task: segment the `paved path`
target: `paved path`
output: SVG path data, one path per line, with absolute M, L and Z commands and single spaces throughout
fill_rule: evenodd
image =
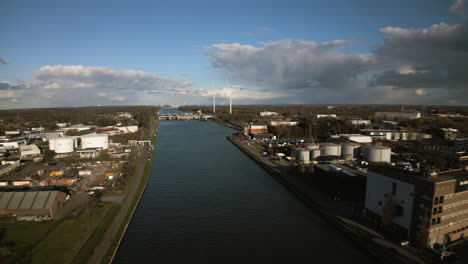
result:
M 118 232 L 124 221 L 134 199 L 140 185 L 141 180 L 142 180 L 145 167 L 145 164 L 150 156 L 150 151 L 145 147 L 141 151 L 140 158 L 137 165 L 137 172 L 134 177 L 129 184 L 130 184 L 129 189 L 127 195 L 123 199 L 120 210 L 115 217 L 113 221 L 106 231 L 100 243 L 95 248 L 92 256 L 88 260 L 87 264 L 96 264 L 101 263 L 104 256 L 107 252 L 110 246 L 114 239 L 118 234 Z M 149 134 L 152 135 L 153 131 Z

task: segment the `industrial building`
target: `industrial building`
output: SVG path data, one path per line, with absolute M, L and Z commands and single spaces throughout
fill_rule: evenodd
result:
M 261 114 L 259 115 L 263 117 L 268 116 L 275 116 L 280 115 L 276 112 L 266 111 L 258 113 Z
M 359 143 L 372 143 L 373 140 L 371 136 L 369 136 L 358 134 L 339 134 L 340 138 L 350 141 L 356 142 Z
M 360 132 L 361 134 L 369 136 L 374 140 L 388 140 L 392 141 L 405 140 L 413 140 L 428 139 L 432 138 L 432 135 L 424 133 L 412 131 L 403 130 L 383 129 L 361 129 Z
M 421 117 L 421 113 L 419 112 L 376 112 L 375 115 L 376 118 L 381 118 L 394 120 L 398 119 L 409 120 L 417 119 Z
M 13 161 L 2 161 L 1 165 L 0 166 L 0 175 L 2 175 L 10 172 L 16 168 L 20 166 L 20 160 L 17 160 Z
M 337 118 L 337 115 L 335 114 L 317 114 L 316 117 L 317 119 L 322 118 Z
M 36 217 L 48 219 L 54 219 L 58 212 L 65 202 L 66 198 L 66 194 L 59 191 L 33 191 L 29 192 L 0 192 L 0 216 L 16 216 L 20 220 L 29 217 Z
M 347 164 L 318 164 L 314 166 L 313 180 L 314 184 L 320 185 L 321 189 L 325 190 L 334 197 L 341 200 L 362 201 L 365 199 L 366 187 L 366 179 L 367 169 L 354 166 Z
M 41 152 L 37 145 L 33 144 L 29 144 L 31 145 L 21 145 L 19 146 L 20 154 L 21 159 L 31 159 L 40 155 L 41 153 Z
M 277 120 L 273 120 L 269 122 L 269 125 L 272 126 L 296 126 L 300 123 L 297 121 L 293 121 Z
M 400 239 L 409 240 L 415 245 L 432 247 L 436 244 L 442 244 L 460 239 L 468 235 L 468 170 L 461 169 L 439 172 L 423 171 L 419 173 L 414 173 L 388 166 L 370 166 L 367 175 L 366 200 L 366 211 L 369 218 L 388 226 L 392 226 L 395 233 Z
M 357 126 L 361 126 L 362 125 L 367 126 L 371 125 L 371 120 L 362 119 L 358 118 L 354 118 L 349 120 L 351 123 L 352 124 Z
M 448 140 L 452 140 L 456 139 L 459 135 L 459 131 L 458 129 L 450 128 L 440 128 L 441 131 L 443 135 L 444 139 Z
M 244 135 L 257 134 L 263 134 L 268 133 L 268 130 L 267 125 L 256 125 L 250 124 L 245 126 L 244 127 Z

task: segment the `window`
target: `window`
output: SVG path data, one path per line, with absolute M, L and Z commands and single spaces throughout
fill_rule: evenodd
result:
M 431 219 L 431 225 L 435 225 L 436 221 L 436 219 Z
M 382 206 L 382 201 L 379 201 L 378 204 L 380 206 Z
M 441 223 L 441 219 L 442 218 L 438 217 L 436 223 L 439 224 Z
M 439 197 L 435 197 L 434 200 L 434 204 L 438 204 L 439 202 Z
M 392 184 L 392 195 L 396 195 L 397 188 L 397 184 L 398 183 L 394 182 Z
M 436 213 L 442 213 L 442 207 L 438 207 L 438 212 Z
M 433 214 L 437 214 L 437 208 L 433 208 L 432 214 L 435 215 Z
M 444 202 L 444 196 L 442 196 L 439 198 L 439 202 L 442 203 Z

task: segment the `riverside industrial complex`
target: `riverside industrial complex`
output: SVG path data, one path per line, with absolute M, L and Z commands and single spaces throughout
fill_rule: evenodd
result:
M 99 122 L 75 123 L 71 120 L 55 119 L 46 126 L 27 126 L 32 122 L 25 119 L 20 123 L 10 117 L 3 117 L 3 135 L 0 140 L 0 216 L 2 223 L 9 225 L 31 223 L 66 223 L 67 219 L 79 219 L 90 210 L 99 210 L 103 206 L 114 205 L 121 208 L 102 221 L 117 222 L 94 232 L 101 234 L 90 247 L 105 248 L 103 252 L 94 253 L 83 258 L 111 261 L 120 243 L 110 241 L 120 241 L 144 189 L 135 175 L 150 170 L 150 153 L 154 148 L 153 140 L 157 118 L 166 122 L 214 122 L 238 129 L 229 139 L 307 204 L 346 232 L 364 248 L 386 257 L 389 263 L 430 263 L 449 262 L 458 257 L 460 248 L 466 247 L 465 239 L 468 235 L 468 136 L 463 127 L 417 127 L 422 121 L 441 122 L 455 118 L 459 124 L 466 124 L 467 117 L 459 113 L 454 117 L 436 115 L 443 110 L 417 111 L 371 111 L 370 115 L 341 116 L 343 106 L 327 106 L 300 114 L 284 111 L 279 107 L 258 111 L 258 107 L 243 107 L 244 116 L 235 116 L 236 108 L 228 110 L 219 107 L 217 114 L 207 107 L 180 107 L 178 114 L 158 115 L 157 108 L 152 108 L 145 114 L 119 109 L 107 114 L 95 114 L 94 118 L 105 118 Z M 14 254 L 7 254 L 1 258 L 7 261 L 18 260 Z M 6 252 L 14 252 L 15 248 L 2 242 Z M 34 258 L 34 250 L 31 256 L 22 251 L 23 259 Z M 87 237 L 93 237 L 93 232 L 88 232 Z M 82 242 L 85 248 L 89 242 Z M 96 231 L 100 225 L 96 221 Z
M 272 169 L 273 174 L 281 175 L 281 182 L 287 182 L 288 188 L 304 189 L 301 193 L 317 202 L 338 217 L 370 230 L 369 236 L 381 236 L 394 243 L 394 249 L 403 257 L 396 257 L 408 263 L 421 263 L 454 260 L 459 245 L 466 245 L 465 239 L 468 235 L 468 142 L 466 131 L 450 127 L 434 127 L 430 129 L 411 128 L 409 124 L 428 120 L 445 122 L 445 118 L 456 118 L 457 122 L 467 124 L 468 117 L 459 113 L 448 115 L 446 110 L 431 109 L 426 112 L 410 111 L 376 111 L 374 116 L 360 117 L 340 116 L 332 112 L 339 107 L 329 106 L 326 113 L 313 115 L 311 122 L 315 127 L 325 120 L 329 123 L 339 121 L 354 127 L 353 133 L 330 134 L 319 137 L 312 136 L 313 131 L 298 114 L 287 117 L 278 111 L 259 111 L 256 118 L 251 112 L 243 126 L 242 121 L 232 122 L 240 131 L 232 136 L 232 141 L 262 165 Z M 289 137 L 283 135 L 302 125 L 307 136 Z M 227 118 L 218 118 L 222 124 Z M 197 107 L 185 107 L 190 111 Z

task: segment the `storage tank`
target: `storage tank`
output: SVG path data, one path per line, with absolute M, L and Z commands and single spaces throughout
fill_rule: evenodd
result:
M 360 147 L 360 144 L 354 143 L 346 143 L 341 146 L 341 155 L 344 157 L 349 157 L 353 158 L 357 156 L 358 156 L 358 152 Z
M 320 156 L 321 156 L 321 149 L 314 149 L 310 151 L 310 154 L 311 160 L 316 158 Z
M 307 150 L 312 150 L 321 148 L 320 147 L 320 145 L 318 144 L 307 144 L 306 147 Z
M 332 143 L 324 143 L 326 144 L 322 144 L 322 150 L 321 155 L 324 156 L 340 156 L 341 154 L 341 145 Z
M 310 161 L 310 152 L 311 151 L 302 149 L 298 149 L 295 151 L 296 161 L 298 162 L 302 162 L 306 163 Z
M 93 148 L 108 149 L 108 135 L 106 134 L 90 134 L 81 137 L 81 148 L 85 149 L 89 148 Z
M 391 160 L 391 149 L 388 147 L 380 145 L 371 145 L 364 148 L 364 160 L 365 160 L 369 162 L 385 162 L 389 163 Z
M 54 139 L 49 139 L 49 150 L 54 150 L 55 148 L 55 144 Z
M 55 153 L 61 154 L 62 153 L 70 153 L 74 151 L 74 139 L 71 137 L 63 137 L 59 138 L 56 138 L 53 140 L 54 144 L 54 149 Z

